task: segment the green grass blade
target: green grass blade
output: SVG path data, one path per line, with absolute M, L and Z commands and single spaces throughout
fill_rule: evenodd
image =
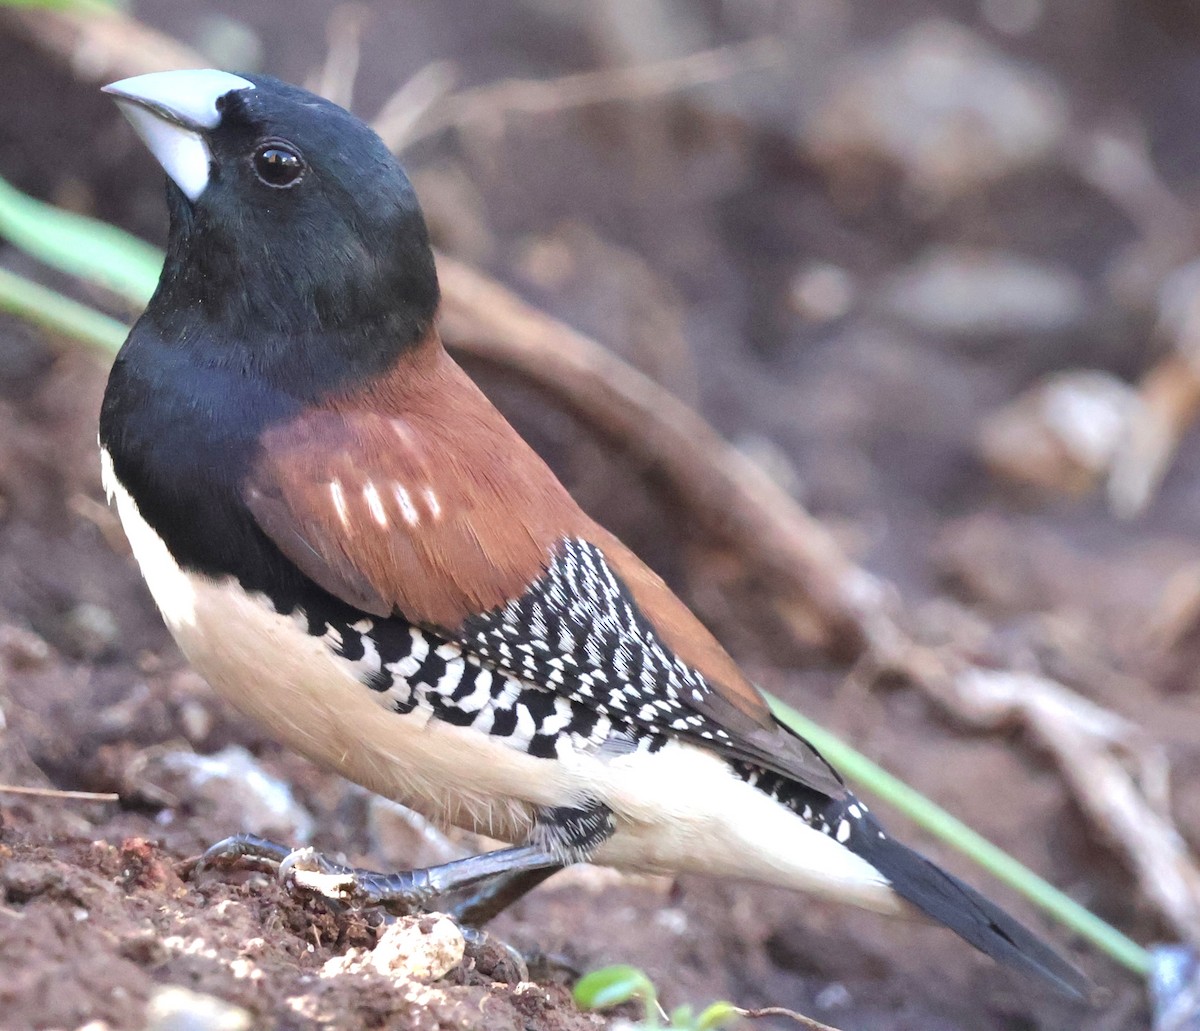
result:
M 14 245 L 44 263 L 67 273 L 98 284 L 116 293 L 138 309 L 144 306 L 155 288 L 163 261 L 162 252 L 134 236 L 104 222 L 66 211 L 33 199 L 0 178 L 0 233 Z
M 1151 961 L 1148 951 L 1099 918 L 917 791 L 887 772 L 837 737 L 776 698 L 767 696 L 779 720 L 807 740 L 848 778 L 897 809 L 938 838 L 963 853 L 1000 880 L 1024 895 L 1054 918 L 1130 970 L 1143 977 L 1149 972 Z
M 127 6 L 127 0 L 0 0 L 0 7 L 8 7 L 64 11 L 103 12 Z
M 26 279 L 0 267 L 0 310 L 11 313 L 49 331 L 90 344 L 112 356 L 119 349 L 128 332 L 128 327 L 117 320 L 46 287 Z

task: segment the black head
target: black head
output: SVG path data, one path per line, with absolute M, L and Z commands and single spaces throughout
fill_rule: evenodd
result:
M 224 340 L 256 340 L 270 350 L 304 347 L 304 340 L 346 336 L 391 340 L 396 346 L 419 339 L 429 327 L 438 302 L 438 286 L 426 228 L 412 185 L 396 160 L 369 127 L 340 107 L 309 92 L 267 76 L 200 70 L 141 75 L 106 87 L 168 173 L 171 221 L 166 266 L 148 313 L 158 321 L 219 324 Z

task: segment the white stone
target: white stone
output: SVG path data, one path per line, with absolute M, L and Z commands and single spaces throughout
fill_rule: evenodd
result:
M 970 337 L 1056 332 L 1068 329 L 1082 320 L 1086 301 L 1084 284 L 1074 273 L 1062 267 L 1042 264 L 1011 252 L 940 246 L 928 250 L 912 264 L 896 273 L 886 287 L 882 304 L 888 313 L 918 329 L 943 335 Z
M 322 966 L 321 977 L 328 977 L 371 972 L 397 980 L 413 980 L 427 984 L 437 981 L 460 965 L 464 956 L 465 944 L 461 931 L 453 921 L 444 916 L 403 917 L 386 928 L 373 949 L 353 948 L 343 955 L 331 958 Z
M 1049 156 L 1069 124 L 1067 106 L 1057 86 L 1045 73 L 1004 55 L 962 26 L 941 18 L 921 22 L 887 46 L 854 56 L 835 77 L 831 96 L 810 127 L 810 145 L 818 157 L 837 164 L 865 152 L 897 163 L 912 186 L 935 195 L 955 195 Z

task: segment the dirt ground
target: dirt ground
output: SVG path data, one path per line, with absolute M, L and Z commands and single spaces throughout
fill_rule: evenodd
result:
M 1157 496 L 1138 519 L 1118 521 L 1097 492 L 1066 496 L 1015 485 L 987 469 L 976 446 L 984 419 L 1050 372 L 1087 367 L 1133 383 L 1165 352 L 1150 288 L 1138 292 L 1133 248 L 1147 229 L 1057 156 L 933 163 L 878 142 L 844 147 L 828 124 L 870 92 L 858 76 L 934 17 L 951 17 L 1020 76 L 1036 66 L 1026 122 L 1058 118 L 1060 133 L 1113 122 L 1141 134 L 1166 185 L 1187 206 L 1199 182 L 1200 27 L 1167 5 L 1076 0 L 846 2 L 593 5 L 370 2 L 354 103 L 366 115 L 434 57 L 457 63 L 461 87 L 660 59 L 762 34 L 775 37 L 783 59 L 712 86 L 541 114 L 497 114 L 414 144 L 405 154 L 440 245 L 598 338 L 689 400 L 835 530 L 846 549 L 927 612 L 941 600 L 985 623 L 990 663 L 1043 670 L 1141 725 L 1171 759 L 1173 818 L 1194 849 L 1200 842 L 1200 737 L 1195 628 L 1164 643 L 1152 634 L 1174 577 L 1200 563 L 1200 446 L 1186 434 Z M 440 836 L 286 752 L 224 707 L 186 667 L 160 623 L 100 491 L 94 433 L 106 360 L 0 318 L 0 783 L 120 793 L 118 804 L 0 794 L 0 1028 L 191 1027 L 162 1016 L 164 987 L 179 986 L 237 1005 L 260 1027 L 564 1029 L 605 1026 L 572 1006 L 563 971 L 629 961 L 652 975 L 669 1006 L 728 998 L 744 1006 L 786 1005 L 845 1031 L 1136 1031 L 1150 1023 L 1141 985 L 894 814 L 892 828 L 1043 931 L 1109 991 L 1102 1006 L 1081 1009 L 1007 973 L 949 935 L 774 891 L 700 879 L 636 881 L 588 868 L 561 873 L 495 923 L 494 936 L 552 960 L 523 971 L 494 943 L 469 947 L 442 977 L 376 969 L 368 957 L 384 931 L 371 920 L 292 900 L 264 877 L 182 879 L 180 861 L 235 830 L 268 832 L 383 869 L 433 861 L 479 843 Z M 513 378 L 479 367 L 479 379 L 589 509 L 650 561 L 695 605 L 757 681 L 830 726 L 1139 942 L 1170 938 L 1120 857 L 1081 813 L 1053 765 L 1021 735 L 974 735 L 950 723 L 914 688 L 870 681 L 796 647 L 748 601 L 721 590 L 719 555 L 633 463 Z M 161 243 L 164 230 L 159 176 L 108 102 L 0 27 L 0 128 L 0 175 L 39 196 L 99 214 Z M 323 60 L 329 5 L 315 0 L 211 4 L 141 0 L 138 15 L 235 67 L 248 61 L 299 82 Z M 964 248 L 1022 256 L 1021 300 L 1005 306 L 1000 279 L 928 310 L 916 310 L 923 270 Z M 79 292 L 3 247 L 4 264 Z M 1194 228 L 1183 225 L 1175 265 L 1193 258 Z

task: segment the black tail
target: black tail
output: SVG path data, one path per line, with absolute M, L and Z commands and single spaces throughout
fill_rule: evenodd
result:
M 1092 982 L 1034 934 L 976 891 L 916 852 L 882 834 L 873 818 L 866 814 L 846 843 L 847 847 L 870 863 L 891 882 L 893 890 L 903 898 L 989 956 L 1013 968 L 1042 977 L 1067 994 L 1086 999 L 1094 988 Z

